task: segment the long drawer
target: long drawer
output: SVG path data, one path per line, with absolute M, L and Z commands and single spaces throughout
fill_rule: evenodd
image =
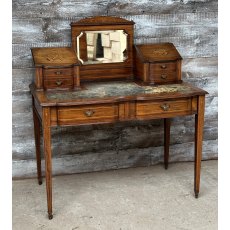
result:
M 57 116 L 58 124 L 63 125 L 79 124 L 94 123 L 101 123 L 112 122 L 118 119 L 118 105 L 114 104 L 104 104 L 106 105 L 101 104 L 103 105 L 99 105 L 79 106 L 65 107 L 63 106 L 58 108 L 57 112 Z
M 154 102 L 149 101 L 145 101 L 139 102 L 136 103 L 136 117 L 139 118 L 145 119 L 146 118 L 157 117 L 168 117 L 176 115 L 184 115 L 192 113 L 195 109 L 195 105 L 193 105 L 192 100 L 191 98 L 184 98 L 186 99 L 181 98 L 183 99 L 166 100 L 152 101 Z

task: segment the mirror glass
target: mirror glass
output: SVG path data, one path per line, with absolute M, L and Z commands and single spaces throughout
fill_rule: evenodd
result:
M 87 31 L 81 32 L 79 36 L 77 36 L 77 58 L 81 61 L 83 65 L 90 64 L 110 63 L 119 62 L 124 62 L 127 58 L 127 35 L 124 30 L 107 30 L 105 31 Z

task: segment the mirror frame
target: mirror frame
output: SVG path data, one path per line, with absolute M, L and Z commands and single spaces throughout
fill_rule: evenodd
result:
M 133 77 L 133 46 L 134 22 L 121 18 L 117 17 L 101 16 L 86 18 L 71 23 L 71 31 L 72 47 L 75 52 L 77 57 L 77 38 L 82 32 L 87 31 L 95 31 L 118 30 L 123 30 L 127 35 L 127 59 L 122 62 L 110 63 L 94 64 L 82 65 L 80 68 L 80 72 L 81 80 L 89 80 L 115 78 L 129 78 Z M 109 73 L 105 69 L 110 69 Z

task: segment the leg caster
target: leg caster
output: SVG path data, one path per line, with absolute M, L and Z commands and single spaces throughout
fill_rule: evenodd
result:
M 195 198 L 198 198 L 199 193 L 196 193 L 195 191 Z
M 38 184 L 41 185 L 42 185 L 42 181 L 38 181 Z
M 48 214 L 48 216 L 49 220 L 53 219 L 53 214 Z
M 168 164 L 165 164 L 165 170 L 169 169 L 168 168 Z

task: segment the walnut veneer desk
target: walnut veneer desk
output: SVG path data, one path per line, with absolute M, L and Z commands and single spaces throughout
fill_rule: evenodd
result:
M 170 43 L 133 46 L 133 22 L 118 18 L 110 17 L 97 17 L 84 19 L 76 23 L 71 23 L 73 48 L 36 48 L 32 49 L 36 72 L 35 81 L 30 86 L 32 96 L 38 181 L 42 185 L 40 146 L 40 132 L 42 128 L 44 145 L 46 187 L 47 193 L 48 215 L 49 219 L 53 219 L 52 208 L 52 164 L 51 141 L 51 128 L 55 126 L 67 126 L 91 124 L 113 123 L 134 120 L 164 119 L 164 163 L 167 170 L 169 155 L 170 129 L 170 118 L 180 116 L 195 115 L 195 154 L 194 187 L 195 197 L 198 197 L 200 182 L 200 170 L 202 154 L 202 144 L 204 117 L 205 97 L 206 91 L 182 82 L 181 77 L 181 58 L 175 47 Z M 101 55 L 91 50 L 97 46 L 102 47 Z M 125 45 L 121 44 L 123 39 Z

